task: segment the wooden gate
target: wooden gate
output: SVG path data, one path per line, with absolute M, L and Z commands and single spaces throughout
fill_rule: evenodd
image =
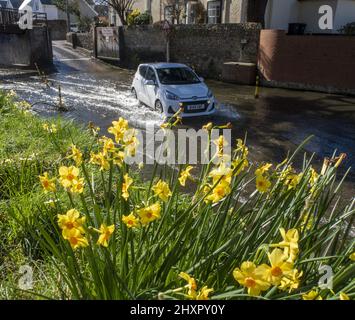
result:
M 118 27 L 95 27 L 95 54 L 97 58 L 108 60 L 113 60 L 117 61 L 120 59 L 119 54 L 119 31 Z

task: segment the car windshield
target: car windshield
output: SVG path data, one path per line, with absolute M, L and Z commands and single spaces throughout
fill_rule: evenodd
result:
M 194 72 L 192 72 L 189 68 L 179 67 L 175 67 L 173 68 L 161 68 L 157 69 L 157 73 L 160 81 L 162 84 L 169 85 L 173 85 L 171 84 L 177 85 L 190 84 L 199 83 L 201 82 Z

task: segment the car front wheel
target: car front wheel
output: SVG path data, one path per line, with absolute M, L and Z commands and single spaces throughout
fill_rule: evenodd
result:
M 163 113 L 163 106 L 160 100 L 157 100 L 155 103 L 155 110 L 156 110 L 161 113 Z
M 131 91 L 133 97 L 138 100 L 137 94 L 135 88 L 132 88 Z

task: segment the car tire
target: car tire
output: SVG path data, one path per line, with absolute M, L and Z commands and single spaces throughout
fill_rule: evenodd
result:
M 138 100 L 137 92 L 136 91 L 134 87 L 131 89 L 132 96 L 136 99 Z
M 163 106 L 160 100 L 157 100 L 155 103 L 155 110 L 161 113 L 163 113 Z

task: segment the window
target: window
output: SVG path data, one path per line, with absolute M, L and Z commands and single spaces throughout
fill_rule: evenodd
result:
M 147 69 L 149 67 L 145 66 L 141 66 L 139 69 L 139 74 L 144 78 L 145 78 Z
M 213 24 L 217 23 L 221 23 L 221 2 L 219 1 L 210 1 L 207 3 L 208 19 L 208 23 Z
M 164 19 L 168 21 L 172 24 L 174 23 L 174 6 L 172 5 L 168 5 L 170 6 L 165 6 L 164 11 Z
M 196 3 L 189 1 L 186 6 L 186 23 L 189 24 L 195 24 L 196 22 Z
M 152 81 L 156 82 L 156 76 L 154 70 L 152 68 L 148 68 L 148 70 L 145 78 L 147 79 L 145 80 L 154 80 Z
M 194 72 L 188 68 L 158 68 L 157 71 L 159 79 L 162 84 L 170 85 L 191 84 L 198 83 L 202 82 L 200 80 Z

